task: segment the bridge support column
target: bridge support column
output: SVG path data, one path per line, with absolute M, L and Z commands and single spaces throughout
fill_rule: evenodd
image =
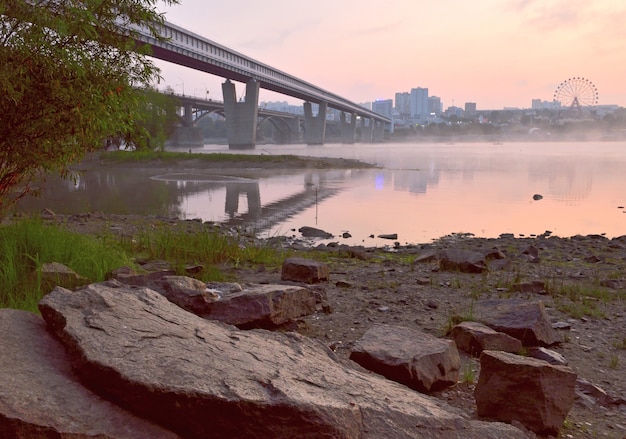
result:
M 186 127 L 191 127 L 194 125 L 193 120 L 193 111 L 192 104 L 190 103 L 185 103 L 183 107 L 183 125 Z
M 373 125 L 373 141 L 379 143 L 383 141 L 384 137 L 384 130 L 385 126 L 384 122 L 380 121 L 375 121 Z
M 374 124 L 374 120 L 370 118 L 365 117 L 361 116 L 361 142 L 366 143 L 372 143 L 373 141 Z
M 308 145 L 323 145 L 326 131 L 326 117 L 327 103 L 323 102 L 319 104 L 319 110 L 317 116 L 312 115 L 312 105 L 309 101 L 304 103 L 305 127 L 305 140 Z
M 201 128 L 196 126 L 179 126 L 168 140 L 168 144 L 175 147 L 202 147 L 204 144 L 204 140 L 203 133 Z
M 340 125 L 341 131 L 342 143 L 347 144 L 354 144 L 356 135 L 356 113 L 350 113 L 350 120 L 348 123 L 346 113 L 342 111 L 340 114 Z
M 260 83 L 254 80 L 249 81 L 246 85 L 246 93 L 243 102 L 237 102 L 235 86 L 229 79 L 222 86 L 224 106 L 224 110 L 226 121 L 229 149 L 254 149 L 256 141 L 257 126 L 258 120 L 258 101 L 259 97 Z

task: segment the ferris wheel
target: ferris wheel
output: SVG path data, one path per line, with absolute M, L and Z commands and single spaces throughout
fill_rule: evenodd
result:
M 583 108 L 590 107 L 598 104 L 598 92 L 596 87 L 590 80 L 580 77 L 572 77 L 561 83 L 554 92 L 554 101 L 558 102 L 562 105 L 571 109 L 580 110 Z

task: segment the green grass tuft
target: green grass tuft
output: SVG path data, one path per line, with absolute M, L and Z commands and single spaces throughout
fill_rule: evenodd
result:
M 133 266 L 132 261 L 121 248 L 100 238 L 72 233 L 58 227 L 44 225 L 40 220 L 30 219 L 17 222 L 11 225 L 0 227 L 0 306 L 4 307 L 25 309 L 36 312 L 38 302 L 44 293 L 40 286 L 40 271 L 42 264 L 49 262 L 58 262 L 67 266 L 76 272 L 92 281 L 103 281 L 108 272 L 123 265 Z

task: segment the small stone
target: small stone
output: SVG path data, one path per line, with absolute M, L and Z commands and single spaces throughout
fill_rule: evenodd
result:
M 437 302 L 431 299 L 427 301 L 426 304 L 427 307 L 433 309 L 437 309 L 439 305 L 438 304 Z

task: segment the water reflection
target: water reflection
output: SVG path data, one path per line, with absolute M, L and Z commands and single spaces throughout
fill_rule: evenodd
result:
M 528 235 L 549 230 L 561 236 L 594 233 L 616 236 L 626 233 L 626 215 L 617 207 L 626 205 L 626 194 L 623 190 L 626 167 L 626 143 L 588 144 L 518 144 L 414 145 L 396 144 L 343 146 L 331 145 L 315 148 L 299 146 L 264 146 L 263 153 L 354 158 L 380 165 L 379 169 L 357 170 L 315 170 L 299 172 L 251 170 L 229 171 L 229 175 L 215 175 L 201 172 L 164 174 L 150 171 L 92 170 L 79 175 L 74 182 L 51 178 L 42 186 L 42 198 L 23 200 L 20 209 L 33 212 L 45 207 L 60 213 L 95 211 L 201 219 L 235 225 L 246 225 L 262 234 L 285 234 L 304 225 L 317 226 L 338 235 L 347 230 L 355 237 L 341 241 L 350 244 L 384 245 L 390 242 L 368 238 L 371 234 L 398 233 L 400 242 L 424 242 L 453 232 L 469 232 L 481 236 L 496 236 L 503 232 Z M 204 152 L 223 151 L 224 146 L 206 146 Z M 543 195 L 542 201 L 533 201 L 535 192 Z

